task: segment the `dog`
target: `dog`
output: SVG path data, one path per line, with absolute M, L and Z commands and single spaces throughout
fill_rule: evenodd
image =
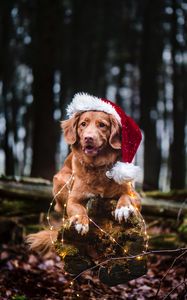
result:
M 66 143 L 71 146 L 71 152 L 66 159 L 62 168 L 53 178 L 53 193 L 56 201 L 54 209 L 58 212 L 62 212 L 66 202 L 66 211 L 71 225 L 74 226 L 78 233 L 82 235 L 87 234 L 89 230 L 89 219 L 85 205 L 90 197 L 99 196 L 99 199 L 105 198 L 118 199 L 117 205 L 114 214 L 115 219 L 119 222 L 125 221 L 131 213 L 135 213 L 137 208 L 139 211 L 141 207 L 141 200 L 139 195 L 133 188 L 130 180 L 114 180 L 111 175 L 116 164 L 122 160 L 122 146 L 124 147 L 122 139 L 123 131 L 124 130 L 117 119 L 115 114 L 108 112 L 108 108 L 101 111 L 98 106 L 97 110 L 91 108 L 85 111 L 77 111 L 68 119 L 60 123 L 63 130 Z M 47 244 L 49 239 L 49 231 L 44 231 L 39 233 L 30 235 L 28 239 L 32 249 L 39 249 L 41 244 Z M 67 183 L 70 178 L 71 178 L 74 174 L 70 190 Z M 56 238 L 57 233 L 53 232 L 53 238 Z
M 140 208 L 140 197 L 133 191 L 136 196 L 132 198 L 129 194 L 129 187 L 128 183 L 119 184 L 107 177 L 106 173 L 116 161 L 120 159 L 121 150 L 120 131 L 120 127 L 113 115 L 109 115 L 104 112 L 89 111 L 80 114 L 78 113 L 72 118 L 62 122 L 62 128 L 64 132 L 64 136 L 67 143 L 71 145 L 72 151 L 66 160 L 62 169 L 54 177 L 53 183 L 54 187 L 54 196 L 64 186 L 70 176 L 74 171 L 74 183 L 70 194 L 68 196 L 68 190 L 63 191 L 56 199 L 55 211 L 62 212 L 63 204 L 67 198 L 67 213 L 71 223 L 74 223 L 76 228 L 79 233 L 84 234 L 88 233 L 89 224 L 89 220 L 86 209 L 83 204 L 87 200 L 92 196 L 99 196 L 102 198 L 119 198 L 116 209 L 115 214 L 116 219 L 120 222 L 127 217 L 126 212 L 127 207 L 131 211 L 133 206 Z

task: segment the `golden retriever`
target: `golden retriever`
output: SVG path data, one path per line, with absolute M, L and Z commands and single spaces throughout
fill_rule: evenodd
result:
M 76 230 L 82 235 L 87 233 L 89 229 L 89 220 L 85 206 L 86 201 L 91 197 L 99 195 L 102 202 L 102 198 L 108 198 L 119 199 L 117 205 L 114 216 L 120 222 L 126 219 L 134 211 L 133 207 L 140 208 L 140 197 L 133 189 L 133 197 L 131 197 L 131 188 L 127 182 L 120 184 L 111 179 L 106 176 L 106 172 L 109 171 L 114 164 L 121 159 L 121 129 L 119 123 L 113 115 L 100 111 L 85 111 L 87 112 L 77 113 L 68 120 L 62 121 L 61 126 L 64 132 L 65 141 L 71 146 L 71 152 L 65 161 L 61 170 L 54 176 L 53 183 L 53 192 L 56 197 L 56 201 L 55 210 L 59 212 L 63 210 L 64 203 L 66 203 L 67 214 L 71 224 L 74 225 Z M 28 241 L 31 245 L 32 249 L 40 250 L 41 247 L 49 243 L 49 231 L 43 231 L 36 234 L 33 234 L 28 237 Z M 74 179 L 70 192 L 66 185 L 73 172 Z M 57 232 L 52 231 L 53 238 L 57 238 Z
M 62 122 L 62 126 L 66 142 L 71 145 L 72 151 L 66 160 L 63 167 L 54 177 L 54 194 L 57 194 L 66 182 L 73 172 L 74 174 L 74 180 L 71 192 L 68 194 L 67 189 L 60 193 L 56 200 L 55 210 L 61 211 L 63 206 L 64 201 L 67 201 L 67 213 L 71 223 L 74 223 L 76 228 L 79 233 L 84 234 L 88 232 L 89 226 L 89 220 L 86 209 L 83 203 L 92 196 L 98 196 L 106 198 L 115 198 L 119 199 L 117 205 L 115 213 L 115 217 L 119 222 L 128 217 L 128 214 L 133 210 L 132 206 L 140 207 L 140 199 L 137 193 L 133 192 L 136 197 L 131 198 L 129 194 L 129 186 L 127 183 L 119 184 L 113 180 L 109 179 L 106 175 L 106 171 L 110 169 L 116 161 L 120 160 L 121 150 L 120 131 L 120 127 L 114 116 L 100 111 L 86 111 L 88 112 L 78 113 L 72 118 Z

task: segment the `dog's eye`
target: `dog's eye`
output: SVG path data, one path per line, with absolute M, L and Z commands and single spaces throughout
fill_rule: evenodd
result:
M 81 125 L 83 127 L 87 126 L 86 125 L 86 122 L 82 122 Z
M 99 124 L 100 129 L 101 128 L 105 127 L 105 124 L 101 122 Z

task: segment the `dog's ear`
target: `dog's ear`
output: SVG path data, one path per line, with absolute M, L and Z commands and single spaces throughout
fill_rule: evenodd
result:
M 121 134 L 120 135 L 121 131 L 121 130 L 120 126 L 115 118 L 111 114 L 110 118 L 111 126 L 111 133 L 109 139 L 109 144 L 110 144 L 112 148 L 117 149 L 121 149 L 121 136 L 120 138 Z
M 73 145 L 77 140 L 77 125 L 79 118 L 80 114 L 74 114 L 76 115 L 67 120 L 61 122 L 61 128 L 63 129 L 65 141 L 67 142 L 67 144 Z

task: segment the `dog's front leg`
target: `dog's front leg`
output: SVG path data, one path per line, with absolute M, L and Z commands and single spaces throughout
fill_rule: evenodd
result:
M 75 225 L 75 229 L 82 235 L 87 233 L 89 229 L 89 220 L 86 209 L 85 208 L 81 203 L 80 205 L 81 200 L 71 196 L 68 198 L 67 205 L 67 214 L 70 220 L 71 225 L 72 224 L 74 223 Z
M 140 202 L 140 198 L 137 193 L 132 194 L 134 195 L 123 194 L 119 199 L 116 207 L 115 214 L 115 219 L 119 221 L 121 223 L 122 219 L 126 221 L 132 213 L 136 213 L 137 208 L 138 209 L 140 209 L 141 205 Z
M 125 222 L 134 211 L 135 210 L 130 200 L 130 197 L 127 195 L 122 195 L 119 199 L 117 203 L 117 205 L 115 211 L 115 219 L 121 223 L 121 222 L 124 218 Z

